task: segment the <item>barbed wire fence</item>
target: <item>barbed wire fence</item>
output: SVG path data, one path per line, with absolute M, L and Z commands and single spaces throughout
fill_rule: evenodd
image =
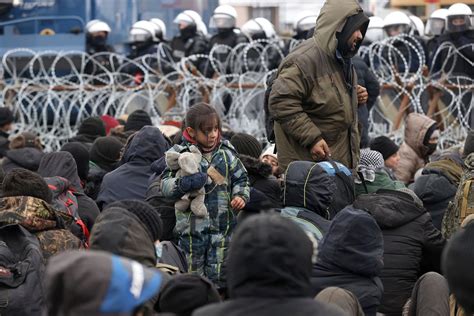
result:
M 116 117 L 141 109 L 149 112 L 155 125 L 167 120 L 181 120 L 188 108 L 197 102 L 202 101 L 212 104 L 222 116 L 223 120 L 235 131 L 249 133 L 262 140 L 266 138 L 263 105 L 267 77 L 276 71 L 276 65 L 284 56 L 284 47 L 280 41 L 260 40 L 245 44 L 240 44 L 234 48 L 222 45 L 215 45 L 208 55 L 194 55 L 176 62 L 172 59 L 169 47 L 159 44 L 156 54 L 131 59 L 115 53 L 101 53 L 93 55 L 75 51 L 38 53 L 25 49 L 12 50 L 4 55 L 0 67 L 0 102 L 14 111 L 18 119 L 15 132 L 30 131 L 40 134 L 47 150 L 57 150 L 62 144 L 75 135 L 82 120 L 90 116 L 109 114 Z M 444 52 L 448 57 L 441 70 L 435 73 L 427 73 L 423 66 L 426 62 L 422 46 L 411 36 L 399 36 L 361 48 L 360 55 L 369 62 L 383 89 L 377 105 L 371 111 L 371 136 L 391 134 L 396 140 L 402 140 L 401 122 L 407 111 L 422 112 L 436 119 L 442 128 L 441 147 L 457 143 L 464 138 L 474 115 L 472 92 L 474 85 L 473 78 L 456 75 L 451 71 L 457 59 L 467 59 L 459 49 L 447 44 L 439 47 L 434 59 Z M 297 46 L 297 41 L 291 41 L 290 50 Z

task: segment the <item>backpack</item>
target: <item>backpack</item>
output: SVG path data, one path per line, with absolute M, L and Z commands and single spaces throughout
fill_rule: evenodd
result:
M 312 234 L 319 243 L 323 238 L 326 232 L 329 227 L 329 221 L 328 221 L 316 214 L 302 208 L 292 207 L 286 207 L 282 209 L 281 208 L 280 213 L 282 216 L 290 219 L 303 229 L 304 231 Z M 325 225 L 320 225 L 325 223 L 324 222 L 328 223 Z M 318 218 L 314 217 L 320 217 Z
M 70 184 L 66 179 L 59 177 L 53 177 L 51 178 L 45 178 L 49 188 L 53 195 L 53 199 L 52 206 L 59 211 L 66 213 L 73 217 L 79 229 L 73 229 L 73 233 L 82 240 L 83 240 L 86 245 L 90 235 L 89 231 L 87 227 L 79 215 L 78 208 L 78 202 L 77 198 L 71 190 L 67 189 L 65 190 L 64 186 Z
M 328 174 L 334 176 L 334 180 L 336 184 L 337 189 L 334 194 L 335 195 L 331 204 L 329 208 L 330 219 L 334 218 L 337 213 L 347 206 L 352 204 L 355 199 L 355 186 L 351 171 L 347 167 L 342 164 L 338 162 L 330 161 L 324 161 L 318 163 Z
M 442 236 L 447 239 L 451 237 L 459 228 L 466 217 L 474 213 L 474 169 L 469 169 L 464 172 L 461 178 L 460 184 L 458 187 L 454 200 L 449 203 L 443 218 L 442 227 Z
M 0 229 L 0 315 L 36 315 L 41 316 L 45 307 L 44 297 L 43 278 L 45 270 L 45 264 L 41 249 L 37 238 L 20 225 L 8 225 Z

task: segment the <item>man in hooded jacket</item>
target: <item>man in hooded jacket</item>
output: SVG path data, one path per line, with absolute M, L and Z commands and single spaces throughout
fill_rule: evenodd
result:
M 345 314 L 323 303 L 312 300 L 310 286 L 310 279 L 314 246 L 305 233 L 289 220 L 277 215 L 260 214 L 250 217 L 244 221 L 235 233 L 228 257 L 228 286 L 230 299 L 223 303 L 213 304 L 197 310 L 193 315 L 198 316 L 208 316 L 221 315 L 234 316 L 243 315 L 247 316 L 288 315 L 298 316 L 307 315 L 317 316 L 322 315 L 328 316 Z
M 158 128 L 150 126 L 145 126 L 130 139 L 124 149 L 124 152 L 118 168 L 104 176 L 96 203 L 102 208 L 109 203 L 119 200 L 126 199 L 135 199 L 143 201 L 145 200 L 149 179 L 154 173 L 151 168 L 152 163 L 162 157 L 169 148 L 168 142 Z
M 330 156 L 352 169 L 357 166 L 360 139 L 358 131 L 357 112 L 358 104 L 366 104 L 368 96 L 366 89 L 357 85 L 357 76 L 350 58 L 356 54 L 365 34 L 369 21 L 356 1 L 350 0 L 328 0 L 323 7 L 318 18 L 314 36 L 300 45 L 281 62 L 270 96 L 269 111 L 275 121 L 274 129 L 280 165 L 283 171 L 290 162 L 298 160 L 321 161 Z

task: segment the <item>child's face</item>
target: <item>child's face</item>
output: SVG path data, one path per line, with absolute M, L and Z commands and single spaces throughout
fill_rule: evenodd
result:
M 265 155 L 267 156 L 262 157 L 262 162 L 266 163 L 272 166 L 272 174 L 276 176 L 279 174 L 279 167 L 278 160 L 274 157 L 269 155 Z
M 217 124 L 213 124 L 212 126 L 205 126 L 203 129 L 205 130 L 195 129 L 189 128 L 188 132 L 190 135 L 202 148 L 207 149 L 213 148 L 218 140 L 219 136 L 219 129 Z
M 389 159 L 385 160 L 385 166 L 391 169 L 396 169 L 400 160 L 400 157 L 398 152 L 396 153 L 388 158 Z

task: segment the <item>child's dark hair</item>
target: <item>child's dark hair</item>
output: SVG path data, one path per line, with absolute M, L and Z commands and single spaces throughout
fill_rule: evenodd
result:
M 198 103 L 190 108 L 186 114 L 185 123 L 185 127 L 190 127 L 195 130 L 199 130 L 205 133 L 210 127 L 212 128 L 213 126 L 209 126 L 209 122 L 213 120 L 216 122 L 220 132 L 222 128 L 221 120 L 217 112 L 214 108 L 209 105 L 205 103 Z

